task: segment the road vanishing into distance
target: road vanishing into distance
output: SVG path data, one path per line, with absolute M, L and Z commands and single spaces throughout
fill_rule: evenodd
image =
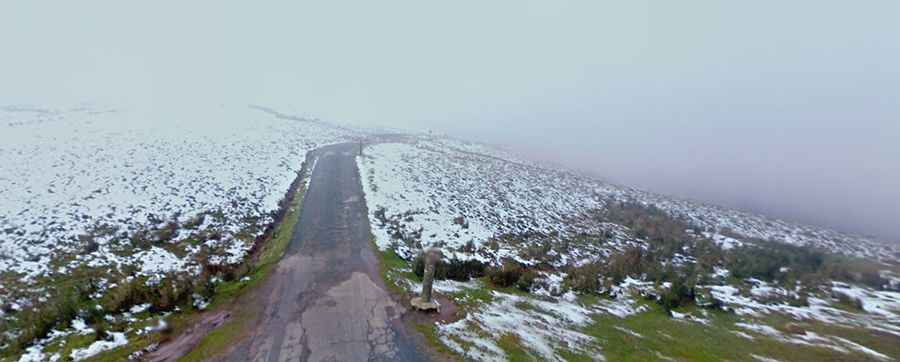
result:
M 317 158 L 303 203 L 299 223 L 284 256 L 273 273 L 255 293 L 261 314 L 246 337 L 236 344 L 222 360 L 230 361 L 426 361 L 426 354 L 420 350 L 400 319 L 406 309 L 393 301 L 380 277 L 378 260 L 369 241 L 369 227 L 365 201 L 355 158 L 361 145 L 353 143 L 327 146 L 314 151 Z

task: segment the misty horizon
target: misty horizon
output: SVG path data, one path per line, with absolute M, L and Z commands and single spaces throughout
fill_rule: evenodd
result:
M 118 4 L 90 1 L 58 5 L 52 13 L 33 3 L 4 4 L 0 20 L 0 37 L 6 46 L 0 64 L 0 98 L 3 104 L 31 104 L 51 107 L 85 101 L 112 107 L 137 107 L 186 121 L 219 104 L 261 104 L 336 121 L 443 132 L 465 139 L 500 145 L 536 159 L 551 161 L 615 183 L 838 230 L 900 242 L 900 166 L 900 44 L 896 40 L 900 30 L 894 18 L 900 7 L 890 1 L 867 7 L 835 2 L 768 2 L 748 4 L 677 4 L 570 2 L 519 2 L 424 4 L 406 1 L 387 4 L 335 4 L 294 3 L 271 7 L 216 3 Z
M 844 361 L 900 360 L 900 21 L 900 2 L 815 0 L 732 2 L 599 1 L 595 0 L 307 1 L 230 2 L 209 0 L 136 2 L 85 0 L 64 2 L 8 1 L 0 10 L 0 361 L 493 361 Z

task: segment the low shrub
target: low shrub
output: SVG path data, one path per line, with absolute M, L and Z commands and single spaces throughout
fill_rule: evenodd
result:
M 484 276 L 486 271 L 486 265 L 480 261 L 472 259 L 463 261 L 455 258 L 448 260 L 441 260 L 436 265 L 434 278 L 438 280 L 449 279 L 459 281 L 467 281 L 473 278 L 478 278 Z M 421 279 L 424 274 L 424 256 L 418 255 L 413 261 L 413 271 L 416 276 Z
M 633 247 L 628 249 L 623 253 L 614 254 L 609 257 L 606 263 L 603 267 L 601 273 L 605 276 L 612 278 L 615 283 L 619 283 L 629 276 L 637 276 L 643 274 L 648 270 L 657 266 L 658 264 L 642 247 Z
M 146 279 L 142 278 L 134 278 L 129 281 L 121 281 L 118 286 L 107 291 L 100 301 L 100 305 L 107 311 L 115 313 L 126 310 L 149 299 L 150 291 L 146 284 Z
M 687 305 L 694 302 L 694 290 L 693 286 L 688 285 L 686 281 L 681 277 L 676 277 L 671 280 L 671 286 L 662 292 L 657 302 L 668 312 L 675 308 Z
M 793 297 L 788 300 L 788 304 L 791 306 L 796 307 L 809 307 L 808 293 L 804 292 L 800 292 L 796 297 Z
M 882 264 L 867 260 L 834 254 L 829 252 L 808 247 L 796 246 L 774 241 L 752 240 L 753 244 L 729 250 L 725 253 L 724 264 L 735 278 L 756 278 L 768 281 L 784 281 L 790 283 L 799 281 L 808 286 L 827 284 L 829 279 L 851 283 L 861 284 L 879 290 L 890 282 L 881 275 Z
M 525 271 L 519 264 L 512 262 L 506 262 L 500 267 L 491 267 L 487 269 L 486 273 L 489 281 L 495 286 L 504 288 L 512 286 L 516 284 L 525 272 Z
M 550 254 L 553 245 L 550 241 L 544 240 L 540 240 L 538 241 L 528 242 L 526 246 L 519 252 L 520 257 L 526 260 L 551 261 L 547 259 L 552 259 Z M 555 256 L 558 260 L 558 255 Z
M 599 293 L 602 286 L 600 278 L 605 269 L 604 265 L 596 262 L 587 264 L 577 267 L 571 267 L 566 270 L 567 274 L 562 284 L 567 288 L 578 292 L 592 294 Z
M 738 278 L 756 278 L 768 281 L 772 281 L 776 279 L 782 279 L 789 273 L 796 276 L 817 272 L 822 269 L 825 262 L 825 254 L 821 251 L 805 247 L 796 246 L 772 241 L 754 240 L 752 245 L 731 249 L 725 258 L 727 268 L 731 271 L 732 275 Z
M 720 309 L 723 305 L 722 301 L 716 298 L 709 291 L 697 292 L 695 289 L 695 296 L 694 294 L 695 303 L 698 307 L 712 309 Z
M 846 257 L 839 257 L 835 256 L 827 259 L 823 268 L 822 274 L 833 279 L 842 281 L 862 284 L 878 290 L 883 289 L 885 285 L 889 284 L 889 280 L 881 276 L 881 267 L 877 264 L 863 260 Z
M 831 296 L 838 300 L 838 302 L 842 304 L 853 308 L 859 311 L 864 311 L 864 303 L 860 298 L 849 295 L 844 293 L 838 292 L 833 292 Z
M 58 294 L 53 297 L 51 301 L 39 308 L 33 308 L 19 313 L 17 320 L 20 334 L 16 337 L 11 346 L 13 351 L 22 351 L 35 340 L 46 337 L 55 327 L 59 329 L 67 327 L 70 322 L 78 316 L 79 308 L 83 297 L 78 289 L 73 287 L 66 287 L 59 290 Z
M 185 279 L 179 278 L 168 278 L 152 289 L 150 302 L 152 311 L 157 312 L 169 311 L 180 305 L 189 305 L 194 291 L 193 285 Z
M 526 292 L 530 292 L 538 276 L 537 272 L 533 270 L 527 270 L 522 273 L 518 280 L 516 281 L 515 286 L 520 290 Z
M 605 220 L 614 223 L 625 226 L 632 230 L 636 236 L 649 242 L 654 248 L 659 253 L 664 257 L 670 257 L 681 250 L 693 238 L 686 230 L 690 229 L 690 224 L 682 220 L 674 218 L 665 211 L 654 206 L 650 206 L 628 202 L 610 202 L 602 216 Z

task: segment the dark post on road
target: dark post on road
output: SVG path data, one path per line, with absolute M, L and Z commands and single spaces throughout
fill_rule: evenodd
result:
M 411 300 L 411 305 L 415 308 L 422 311 L 438 311 L 440 306 L 432 297 L 432 291 L 435 269 L 437 262 L 441 259 L 442 254 L 439 248 L 430 248 L 425 251 L 424 260 L 425 264 L 424 268 L 422 290 L 420 296 L 416 297 Z

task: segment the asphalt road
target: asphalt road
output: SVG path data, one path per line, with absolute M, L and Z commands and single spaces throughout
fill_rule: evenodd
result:
M 276 270 L 260 289 L 261 314 L 249 336 L 234 346 L 224 360 L 235 361 L 420 361 L 426 359 L 399 319 L 407 310 L 392 300 L 379 275 L 377 258 L 369 242 L 369 228 L 365 203 L 355 159 L 359 144 L 341 144 L 317 149 L 317 161 L 312 173 L 310 186 L 306 193 L 298 227 L 284 256 Z

